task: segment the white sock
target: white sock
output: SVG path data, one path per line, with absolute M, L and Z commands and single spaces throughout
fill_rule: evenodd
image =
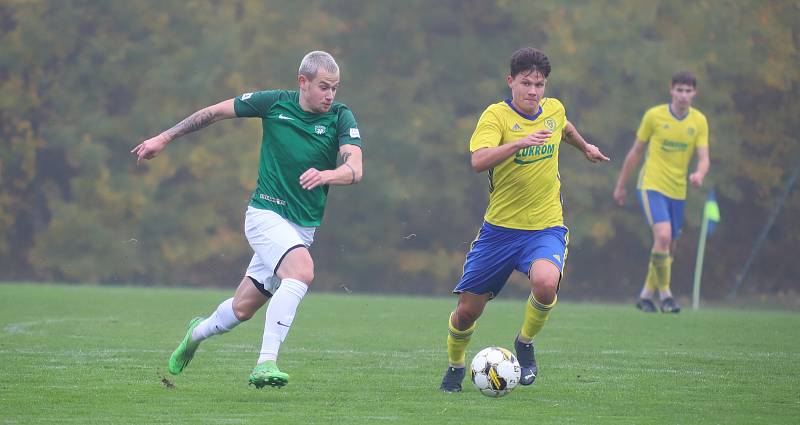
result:
M 282 342 L 284 341 L 289 331 L 299 304 L 306 293 L 308 289 L 308 285 L 296 279 L 287 278 L 282 280 L 280 285 L 271 299 L 266 310 L 266 319 L 265 326 L 260 354 L 257 364 L 260 364 L 268 360 L 277 360 L 278 351 Z
M 241 323 L 237 318 L 232 308 L 233 298 L 229 298 L 221 303 L 216 310 L 211 316 L 204 320 L 193 330 L 192 337 L 193 341 L 201 341 L 211 336 L 228 332 Z

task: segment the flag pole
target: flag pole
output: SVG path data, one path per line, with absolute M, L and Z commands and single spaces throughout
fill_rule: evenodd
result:
M 708 223 L 708 218 L 704 211 L 701 227 L 695 267 L 694 278 L 692 302 L 692 309 L 696 312 L 699 308 L 699 303 L 702 270 L 704 258 L 704 252 L 706 243 Z

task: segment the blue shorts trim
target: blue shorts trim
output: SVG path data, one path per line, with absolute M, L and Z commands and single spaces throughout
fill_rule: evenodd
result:
M 567 254 L 568 228 L 560 226 L 539 230 L 524 230 L 507 228 L 484 222 L 467 256 L 462 277 L 453 292 L 457 293 L 466 292 L 478 295 L 489 293 L 493 299 L 501 291 L 511 273 L 516 270 L 527 275 L 533 263 L 538 260 L 545 260 L 555 264 L 562 273 Z
M 646 219 L 651 228 L 653 224 L 663 222 L 669 222 L 671 226 L 672 239 L 676 240 L 679 238 L 683 224 L 685 200 L 679 200 L 670 198 L 655 190 L 638 190 L 638 196 Z

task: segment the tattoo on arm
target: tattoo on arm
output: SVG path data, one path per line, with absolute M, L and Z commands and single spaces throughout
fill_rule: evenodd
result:
M 352 156 L 352 152 L 342 152 L 340 156 L 342 164 L 350 169 L 352 177 L 351 184 L 350 182 L 351 185 L 356 183 L 356 174 L 354 169 L 351 165 L 347 163 L 348 159 Z
M 350 169 L 352 175 L 352 179 L 350 185 L 355 184 L 356 176 L 355 171 L 353 168 L 353 167 L 346 163 L 342 164 L 346 166 Z
M 216 121 L 214 114 L 211 110 L 203 109 L 194 113 L 177 124 L 165 132 L 171 139 L 177 138 L 189 133 L 199 130 L 206 127 Z
M 564 129 L 564 139 L 568 141 L 574 137 L 574 132 L 573 134 L 574 129 L 570 126 L 565 126 Z
M 585 149 L 586 142 L 582 139 L 577 131 L 574 127 L 570 126 L 565 126 L 564 133 L 564 139 L 566 143 L 571 145 L 581 150 Z

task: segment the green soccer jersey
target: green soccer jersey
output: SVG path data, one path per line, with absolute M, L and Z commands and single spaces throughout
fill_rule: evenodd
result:
M 309 169 L 328 170 L 336 168 L 339 147 L 345 144 L 362 145 L 356 121 L 352 113 L 346 105 L 335 102 L 327 113 L 312 113 L 301 110 L 298 91 L 272 90 L 244 94 L 234 99 L 235 114 L 239 117 L 261 117 L 263 134 L 261 143 L 257 186 L 251 198 L 250 205 L 256 208 L 272 210 L 288 220 L 302 226 L 317 227 L 321 223 L 327 198 L 328 186 L 320 186 L 310 190 L 303 189 L 299 182 L 300 175 Z

